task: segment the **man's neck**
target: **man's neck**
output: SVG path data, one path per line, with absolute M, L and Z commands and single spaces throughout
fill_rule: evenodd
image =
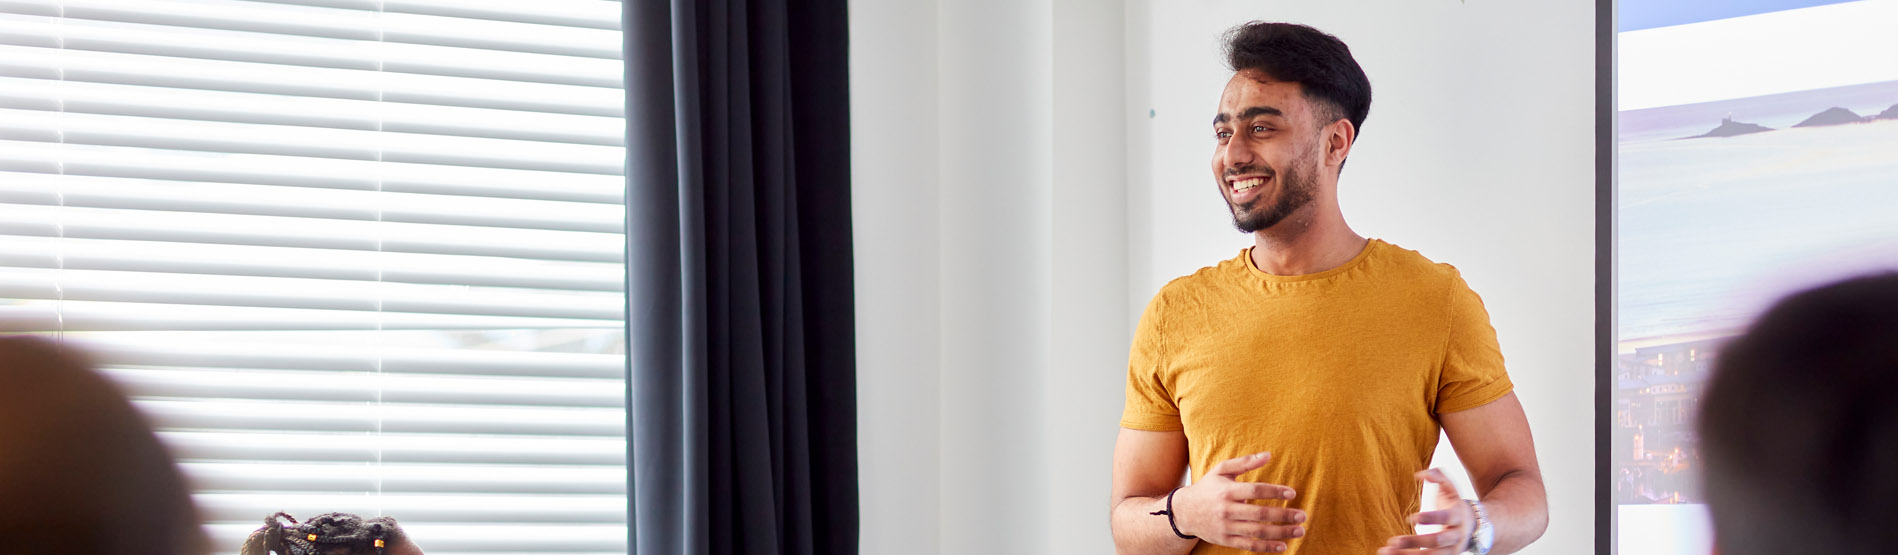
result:
M 1269 229 L 1254 232 L 1255 246 L 1250 252 L 1253 264 L 1266 273 L 1282 276 L 1293 276 L 1317 273 L 1339 267 L 1355 258 L 1366 246 L 1367 240 L 1353 231 L 1343 220 L 1341 215 L 1334 212 L 1326 215 L 1310 214 L 1296 214 Z

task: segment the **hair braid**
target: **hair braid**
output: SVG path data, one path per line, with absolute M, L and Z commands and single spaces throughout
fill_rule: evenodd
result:
M 286 547 L 283 520 L 287 520 L 293 525 L 297 525 L 297 520 L 292 516 L 283 512 L 278 512 L 264 518 L 264 525 L 248 536 L 240 551 L 241 555 L 267 555 L 274 552 L 283 555 L 287 555 L 291 553 Z
M 386 545 L 387 527 L 381 522 L 371 520 L 368 525 L 368 535 L 371 542 L 378 548 L 378 555 Z

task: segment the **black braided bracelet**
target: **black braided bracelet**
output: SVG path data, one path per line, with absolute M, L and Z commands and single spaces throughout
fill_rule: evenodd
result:
M 1176 488 L 1170 491 L 1166 498 L 1166 509 L 1161 511 L 1152 512 L 1151 515 L 1164 515 L 1168 517 L 1169 525 L 1177 536 L 1182 539 L 1198 539 L 1197 536 L 1188 535 L 1183 533 L 1178 529 L 1177 524 L 1174 518 L 1172 507 L 1172 500 L 1174 493 L 1181 488 Z

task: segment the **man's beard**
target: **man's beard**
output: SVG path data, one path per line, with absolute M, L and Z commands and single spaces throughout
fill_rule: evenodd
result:
M 1293 162 L 1283 173 L 1272 171 L 1269 167 L 1254 165 L 1228 169 L 1226 175 L 1266 174 L 1279 181 L 1279 190 L 1275 201 L 1268 207 L 1257 206 L 1265 201 L 1262 197 L 1256 197 L 1245 204 L 1235 205 L 1229 196 L 1223 194 L 1232 213 L 1235 227 L 1243 233 L 1250 233 L 1271 228 L 1311 202 L 1315 194 L 1316 187 L 1310 169 Z M 1230 186 L 1222 178 L 1221 188 Z

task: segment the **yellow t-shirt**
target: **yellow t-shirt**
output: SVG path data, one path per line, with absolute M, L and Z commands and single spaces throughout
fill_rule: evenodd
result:
M 1238 479 L 1290 486 L 1299 496 L 1292 501 L 1256 501 L 1306 510 L 1308 535 L 1289 541 L 1288 553 L 1369 555 L 1393 536 L 1415 533 L 1406 516 L 1417 511 L 1420 486 L 1412 474 L 1427 467 L 1441 431 L 1436 415 L 1482 406 L 1512 391 L 1496 338 L 1481 301 L 1452 266 L 1432 262 L 1418 253 L 1373 238 L 1355 258 L 1338 268 L 1302 276 L 1275 276 L 1257 269 L 1245 249 L 1236 257 L 1170 282 L 1152 299 L 1139 322 L 1131 352 L 1122 427 L 1154 431 L 1185 431 L 1193 480 L 1223 460 L 1262 451 L 1274 453 L 1269 464 Z M 1201 541 L 1195 554 L 1241 553 Z

